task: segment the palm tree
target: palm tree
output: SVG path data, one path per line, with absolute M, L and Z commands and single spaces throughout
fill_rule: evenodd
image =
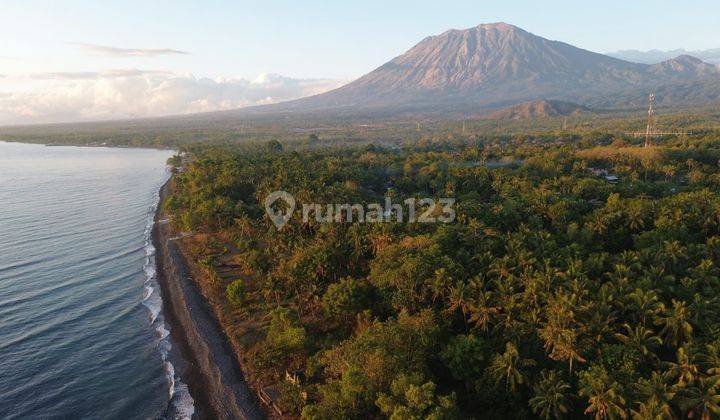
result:
M 720 378 L 720 343 L 714 341 L 714 343 L 706 345 L 704 353 L 698 355 L 698 357 L 700 364 L 708 375 Z
M 693 279 L 697 281 L 704 289 L 700 289 L 707 291 L 707 294 L 711 294 L 713 290 L 716 290 L 720 284 L 720 280 L 718 280 L 718 269 L 710 258 L 706 258 L 699 263 L 697 267 L 688 270 L 692 275 Z
M 608 231 L 609 225 L 609 221 L 605 214 L 601 213 L 596 213 L 588 222 L 588 226 L 589 230 L 599 236 L 604 235 Z
M 497 300 L 498 315 L 499 323 L 498 327 L 503 327 L 508 331 L 512 330 L 515 324 L 515 316 L 518 311 L 519 307 L 522 303 L 520 293 L 516 293 L 511 281 L 507 281 L 501 282 L 498 280 L 495 281 L 496 287 L 495 296 Z
M 673 299 L 671 308 L 664 308 L 664 314 L 655 323 L 664 327 L 661 332 L 665 337 L 666 342 L 675 347 L 682 343 L 691 341 L 692 338 L 693 328 L 689 321 L 690 317 L 689 311 L 685 303 L 677 300 Z
M 642 206 L 642 202 L 635 201 L 630 203 L 627 209 L 628 226 L 632 232 L 637 232 L 641 230 L 645 227 L 645 220 L 647 209 Z
M 623 264 L 616 264 L 613 272 L 608 274 L 609 280 L 606 287 L 610 288 L 612 295 L 614 301 L 622 301 L 628 298 L 628 291 L 630 284 L 630 278 L 632 275 L 632 270 L 627 266 Z
M 642 279 L 644 284 L 649 288 L 665 290 L 669 287 L 671 287 L 674 282 L 674 276 L 666 274 L 664 266 L 652 264 L 648 269 L 644 270 Z M 654 260 L 657 257 L 653 257 Z
M 656 370 L 649 379 L 641 378 L 635 385 L 636 391 L 641 400 L 637 411 L 631 410 L 633 418 L 638 420 L 643 419 L 655 419 L 660 420 L 671 419 L 675 417 L 670 406 L 670 402 L 675 397 L 675 393 L 672 388 L 668 384 L 668 374 L 659 374 Z
M 447 297 L 448 302 L 448 306 L 446 310 L 447 313 L 452 314 L 459 310 L 461 312 L 463 321 L 467 330 L 468 321 L 467 316 L 470 304 L 469 299 L 469 288 L 463 281 L 457 281 L 454 286 L 450 286 Z
M 570 385 L 560 377 L 555 370 L 542 372 L 540 381 L 533 387 L 534 396 L 528 401 L 534 413 L 547 420 L 553 418 L 561 418 L 569 411 L 569 393 Z
M 707 377 L 698 379 L 695 385 L 682 390 L 683 405 L 688 412 L 688 418 L 698 418 L 702 420 L 709 420 L 712 418 L 717 418 L 720 414 L 720 396 L 717 391 L 719 381 L 717 377 Z
M 689 346 L 685 345 L 677 349 L 676 362 L 667 362 L 668 370 L 668 374 L 677 380 L 676 385 L 678 388 L 682 388 L 689 384 L 693 383 L 698 376 L 699 370 L 697 365 L 693 363 L 690 351 Z
M 648 317 L 652 317 L 656 315 L 660 309 L 660 305 L 658 295 L 654 290 L 644 290 L 638 288 L 629 294 L 628 296 L 630 303 L 630 308 L 634 313 L 634 318 L 643 325 L 645 324 Z
M 675 268 L 679 263 L 683 259 L 687 258 L 686 248 L 677 240 L 672 240 L 670 241 L 663 241 L 663 249 L 661 257 L 663 260 L 669 262 L 671 268 Z
M 526 383 L 526 376 L 520 369 L 530 367 L 535 365 L 535 361 L 531 359 L 522 359 L 515 345 L 511 342 L 506 342 L 506 351 L 502 354 L 497 354 L 493 360 L 489 370 L 490 375 L 494 377 L 497 383 L 505 381 L 507 388 L 514 393 L 519 385 Z
M 547 318 L 546 324 L 538 331 L 539 335 L 545 342 L 545 348 L 549 353 L 549 357 L 554 360 L 561 361 L 568 361 L 571 373 L 574 361 L 584 362 L 585 360 L 578 351 L 576 342 L 578 337 L 579 329 L 576 325 L 573 308 L 574 304 L 574 297 L 565 293 L 560 293 L 551 298 L 546 310 Z
M 499 308 L 492 303 L 496 301 L 493 292 L 485 290 L 484 285 L 479 278 L 471 280 L 470 286 L 474 292 L 474 298 L 469 302 L 470 321 L 474 323 L 476 327 L 482 330 L 487 334 L 489 330 L 489 326 L 492 321 L 499 313 Z
M 667 164 L 662 167 L 662 170 L 666 177 L 667 182 L 671 181 L 677 172 L 677 168 L 672 164 Z
M 669 412 L 664 411 L 666 407 L 663 406 L 655 400 L 646 400 L 648 401 L 638 402 L 638 410 L 631 409 L 630 412 L 633 420 L 670 420 L 675 419 L 671 411 Z
M 545 348 L 549 353 L 548 357 L 553 360 L 562 361 L 567 361 L 569 364 L 569 371 L 572 373 L 574 361 L 585 362 L 585 360 L 578 351 L 576 343 L 577 339 L 577 332 L 571 328 L 565 328 L 553 326 L 549 323 L 544 328 L 540 330 L 540 337 L 545 340 Z
M 711 236 L 713 237 L 708 238 L 706 242 L 707 249 L 709 254 L 710 258 L 716 261 L 720 258 L 720 237 L 716 236 Z
M 693 300 L 690 304 L 689 309 L 692 315 L 691 321 L 696 325 L 703 325 L 706 321 L 706 314 L 717 313 L 720 308 L 720 300 L 715 296 L 708 297 L 699 293 L 694 293 Z M 708 293 L 708 295 L 714 295 L 714 293 Z
M 620 395 L 618 383 L 611 380 L 605 369 L 599 366 L 594 367 L 580 373 L 579 394 L 588 398 L 588 406 L 583 414 L 590 415 L 591 413 L 596 420 L 602 420 L 610 418 L 627 418 L 627 414 L 623 408 L 625 402 L 624 398 Z
M 625 330 L 625 334 L 621 333 L 615 333 L 615 338 L 622 343 L 637 350 L 642 355 L 650 359 L 655 359 L 656 357 L 651 349 L 662 344 L 660 337 L 656 336 L 651 329 L 648 329 L 641 325 L 633 327 L 626 323 L 622 325 Z

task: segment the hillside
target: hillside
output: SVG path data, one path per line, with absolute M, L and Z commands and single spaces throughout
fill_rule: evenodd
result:
M 526 102 L 521 104 L 504 108 L 491 113 L 485 118 L 499 120 L 515 120 L 537 118 L 543 118 L 574 115 L 591 110 L 587 107 L 573 103 L 555 100 L 538 100 L 536 101 Z

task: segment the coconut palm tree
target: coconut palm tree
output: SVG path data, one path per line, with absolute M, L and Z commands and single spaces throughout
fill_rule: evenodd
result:
M 670 403 L 676 394 L 672 387 L 668 385 L 668 375 L 654 371 L 649 379 L 642 378 L 634 385 L 638 396 L 642 400 L 638 404 L 638 410 L 631 410 L 632 417 L 637 420 L 644 419 L 652 419 L 663 420 L 676 418 L 671 408 Z
M 618 418 L 624 419 L 628 417 L 624 409 L 625 401 L 620 392 L 620 387 L 618 383 L 610 379 L 606 370 L 600 366 L 595 366 L 590 369 L 580 373 L 579 394 L 588 398 L 588 406 L 584 412 L 587 415 L 593 415 L 594 419 L 599 420 Z
M 622 325 L 626 333 L 615 333 L 615 338 L 622 343 L 637 350 L 639 354 L 649 359 L 657 359 L 654 353 L 651 349 L 662 344 L 660 337 L 656 336 L 652 330 L 640 325 L 636 325 L 634 328 L 626 323 Z
M 454 286 L 450 286 L 447 295 L 448 305 L 446 309 L 446 313 L 452 314 L 459 310 L 461 313 L 463 321 L 467 331 L 468 320 L 467 315 L 470 305 L 470 289 L 467 284 L 461 281 L 457 281 Z
M 684 302 L 673 299 L 671 308 L 663 308 L 663 313 L 655 323 L 663 327 L 661 332 L 664 336 L 667 343 L 676 348 L 680 344 L 686 342 L 691 341 L 693 332 L 693 328 L 689 321 L 690 317 L 690 312 Z
M 720 342 L 715 342 L 705 346 L 705 350 L 702 354 L 698 355 L 698 359 L 700 363 L 706 374 L 716 377 L 720 378 Z
M 698 365 L 694 363 L 689 346 L 685 345 L 677 349 L 676 362 L 667 362 L 668 372 L 669 375 L 676 380 L 676 385 L 678 388 L 682 388 L 689 384 L 693 383 L 698 376 L 699 372 Z
M 711 420 L 720 416 L 720 394 L 718 394 L 718 389 L 719 381 L 717 377 L 708 377 L 704 378 L 700 378 L 694 385 L 682 390 L 683 405 L 688 412 L 688 418 L 698 418 L 701 420 Z
M 470 322 L 474 323 L 476 328 L 478 328 L 487 334 L 489 331 L 489 326 L 493 320 L 499 314 L 499 308 L 494 304 L 495 300 L 494 292 L 486 290 L 483 281 L 479 278 L 474 278 L 470 283 L 471 289 L 473 293 L 473 298 L 469 303 L 468 308 L 470 315 Z
M 502 354 L 497 354 L 488 369 L 491 376 L 495 378 L 496 382 L 500 383 L 504 381 L 508 389 L 514 393 L 519 385 L 525 384 L 527 378 L 522 369 L 534 366 L 536 361 L 529 359 L 525 359 L 521 358 L 515 345 L 511 342 L 506 342 L 506 351 Z
M 645 290 L 637 288 L 628 295 L 629 303 L 629 308 L 633 313 L 633 318 L 644 326 L 648 318 L 654 317 L 659 311 L 661 309 L 658 295 L 654 290 Z
M 638 410 L 631 409 L 630 413 L 633 420 L 670 420 L 675 419 L 672 412 L 666 412 L 664 407 L 661 404 L 654 400 L 649 400 L 638 403 Z
M 560 377 L 556 370 L 542 372 L 540 381 L 533 387 L 534 396 L 528 401 L 534 413 L 547 420 L 561 418 L 569 411 L 569 395 L 570 385 Z

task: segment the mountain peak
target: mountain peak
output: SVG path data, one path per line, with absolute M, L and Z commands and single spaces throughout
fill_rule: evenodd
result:
M 712 64 L 707 63 L 696 57 L 686 54 L 682 54 L 672 59 L 661 62 L 650 67 L 651 72 L 657 75 L 672 75 L 677 77 L 692 78 L 706 76 L 719 73 L 718 67 Z
M 494 29 L 510 31 L 515 31 L 519 30 L 525 32 L 521 28 L 505 22 L 496 22 L 492 23 L 483 23 L 476 26 L 476 28 L 490 29 Z

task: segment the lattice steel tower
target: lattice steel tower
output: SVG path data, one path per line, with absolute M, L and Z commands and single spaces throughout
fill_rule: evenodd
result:
M 648 147 L 652 145 L 652 140 L 654 129 L 654 111 L 653 107 L 655 98 L 654 93 L 649 94 L 648 120 L 645 138 L 645 147 Z

